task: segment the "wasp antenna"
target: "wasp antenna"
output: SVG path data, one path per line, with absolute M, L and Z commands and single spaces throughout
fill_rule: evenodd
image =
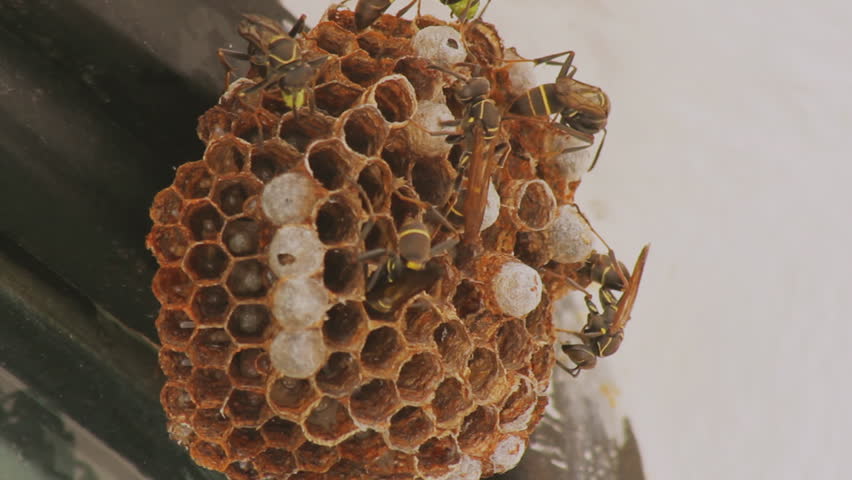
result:
M 305 27 L 306 15 L 302 14 L 294 24 L 290 31 L 288 33 L 289 37 L 295 38 Z
M 480 11 L 477 17 L 477 20 L 480 20 L 483 16 L 488 7 L 490 6 L 491 0 L 487 0 L 486 4 L 485 5 Z
M 420 15 L 420 0 L 413 0 L 410 2 L 401 9 L 396 15 L 397 18 L 400 18 L 406 14 L 407 12 L 415 3 L 418 4 L 418 18 Z
M 469 79 L 459 73 L 445 67 L 438 65 L 434 64 L 430 64 L 428 68 L 438 70 L 455 77 L 463 81 L 469 81 Z
M 605 127 L 603 130 L 603 134 L 602 138 L 591 165 L 588 169 L 587 172 L 591 172 L 592 170 L 595 166 L 598 160 L 601 151 L 605 141 L 607 133 L 607 129 Z

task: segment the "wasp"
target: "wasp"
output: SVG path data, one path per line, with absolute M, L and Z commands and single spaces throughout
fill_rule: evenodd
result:
M 509 107 L 510 113 L 522 116 L 548 116 L 559 114 L 561 124 L 568 133 L 587 142 L 591 146 L 594 142 L 594 135 L 603 130 L 603 137 L 589 169 L 590 172 L 597 162 L 606 137 L 606 126 L 611 106 L 609 98 L 603 90 L 598 87 L 581 82 L 573 78 L 576 69 L 573 65 L 574 51 L 567 51 L 531 60 L 537 64 L 545 63 L 551 64 L 552 59 L 568 54 L 554 83 L 545 84 L 532 88 L 515 100 Z
M 358 31 L 363 30 L 371 25 L 390 7 L 394 0 L 359 0 L 356 5 L 355 10 L 355 24 Z M 397 17 L 403 16 L 415 3 L 419 3 L 419 0 L 412 0 L 397 13 Z

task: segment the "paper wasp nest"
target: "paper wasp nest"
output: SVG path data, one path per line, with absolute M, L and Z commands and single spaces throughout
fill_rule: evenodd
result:
M 475 479 L 511 469 L 519 460 L 548 400 L 545 393 L 555 360 L 552 293 L 567 287 L 562 280 L 544 273 L 556 250 L 574 253 L 567 261 L 582 262 L 590 249 L 590 238 L 560 214 L 559 206 L 570 202 L 577 182 L 567 178 L 554 153 L 542 150 L 560 134 L 545 123 L 503 119 L 502 130 L 512 149 L 492 194 L 477 257 L 465 258 L 454 249 L 432 258 L 442 275 L 389 313 L 376 313 L 365 301 L 367 281 L 376 264 L 359 260 L 362 252 L 383 247 L 396 251 L 403 221 L 422 215 L 424 202 L 442 208 L 452 196 L 460 149 L 409 124 L 412 117 L 429 129 L 461 112 L 449 89 L 452 78 L 427 66 L 444 61 L 481 63 L 492 81 L 492 96 L 502 109 L 527 86 L 512 85 L 515 65 L 503 64 L 503 45 L 488 23 L 448 24 L 428 16 L 415 23 L 384 14 L 372 27 L 356 34 L 351 11 L 335 10 L 302 39 L 303 55 L 329 55 L 313 86 L 316 110 L 302 109 L 297 119 L 283 104 L 276 88 L 239 97 L 254 81 L 238 79 L 217 104 L 200 118 L 198 131 L 207 148 L 202 159 L 179 167 L 173 184 L 158 194 L 150 211 L 155 226 L 147 239 L 161 266 L 152 285 L 162 307 L 156 323 L 162 343 L 160 363 L 169 380 L 160 394 L 173 436 L 204 467 L 225 472 L 232 479 L 294 479 L 378 478 Z M 446 44 L 446 37 L 431 29 L 452 30 L 457 40 Z M 361 231 L 370 219 L 376 223 L 363 241 Z M 435 243 L 453 235 L 441 228 Z M 561 274 L 571 274 L 578 265 L 565 265 Z

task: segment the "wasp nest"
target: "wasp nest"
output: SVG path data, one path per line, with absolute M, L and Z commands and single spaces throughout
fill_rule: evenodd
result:
M 512 149 L 490 184 L 480 238 L 456 243 L 431 257 L 423 271 L 405 271 L 392 292 L 388 283 L 369 284 L 383 263 L 361 257 L 374 249 L 399 252 L 403 226 L 412 219 L 428 223 L 433 245 L 461 235 L 427 217 L 428 206 L 445 213 L 460 194 L 455 187 L 463 146 L 423 132 L 462 115 L 463 107 L 452 95 L 455 78 L 429 66 L 451 67 L 461 61 L 479 64 L 492 83 L 491 96 L 502 111 L 526 88 L 518 72 L 529 65 L 505 62 L 502 43 L 492 25 L 478 21 L 461 26 L 422 16 L 415 22 L 384 15 L 365 31 L 357 32 L 352 12 L 333 9 L 311 32 L 297 37 L 303 58 L 328 57 L 317 69 L 311 91 L 315 107 L 291 111 L 277 88 L 247 90 L 260 78 L 236 80 L 219 103 L 200 118 L 198 133 L 206 147 L 203 159 L 180 166 L 173 184 L 157 195 L 150 213 L 155 224 L 147 242 L 161 265 L 152 285 L 162 307 L 156 323 L 162 343 L 159 360 L 168 379 L 161 396 L 172 434 L 203 467 L 225 472 L 230 479 L 409 478 L 432 479 L 476 479 L 508 470 L 518 462 L 547 402 L 546 391 L 555 359 L 551 300 L 590 251 L 588 228 L 567 208 L 578 182 L 565 174 L 564 162 L 550 148 L 565 134 L 544 120 L 503 119 L 498 140 Z M 369 297 L 391 295 L 392 308 L 384 312 Z M 553 260 L 569 264 L 552 275 Z

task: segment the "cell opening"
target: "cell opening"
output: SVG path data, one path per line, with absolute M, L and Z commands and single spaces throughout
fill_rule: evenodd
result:
M 391 131 L 387 140 L 381 153 L 381 158 L 387 163 L 395 177 L 407 178 L 412 164 L 410 146 L 408 138 L 403 129 L 396 129 Z
M 261 304 L 249 305 L 237 305 L 231 316 L 228 325 L 228 329 L 232 336 L 240 343 L 261 343 L 269 337 L 271 320 L 271 316 L 267 307 Z
M 253 428 L 240 428 L 234 430 L 229 436 L 227 442 L 229 452 L 232 460 L 249 460 L 263 450 L 264 446 L 263 438 L 257 430 Z M 250 464 L 242 466 L 247 468 Z
M 360 172 L 358 176 L 357 183 L 363 190 L 366 195 L 369 205 L 362 205 L 368 211 L 379 211 L 384 209 L 390 196 L 391 174 L 388 168 L 380 162 L 376 161 L 371 163 Z
M 317 214 L 316 223 L 317 231 L 320 241 L 327 245 L 332 245 L 354 240 L 358 235 L 358 219 L 351 206 L 340 198 L 334 198 L 321 206 Z
M 186 344 L 194 332 L 195 324 L 183 310 L 162 310 L 156 322 L 160 339 L 164 345 L 169 345 L 182 346 Z
M 161 368 L 167 377 L 179 380 L 185 380 L 192 374 L 192 362 L 184 352 L 169 350 L 163 347 L 159 354 L 159 361 Z
M 368 383 L 363 385 L 351 394 L 350 401 L 350 408 L 352 415 L 362 422 L 367 423 L 380 424 L 384 422 L 387 418 L 396 408 L 399 402 L 397 393 L 392 382 L 388 380 L 379 379 L 375 379 Z
M 500 359 L 506 369 L 516 369 L 521 368 L 526 364 L 526 360 L 530 350 L 529 336 L 521 320 L 516 319 L 503 324 L 497 332 L 497 346 Z
M 316 375 L 316 383 L 318 388 L 324 393 L 334 397 L 343 396 L 349 393 L 359 384 L 361 380 L 359 368 L 357 360 L 353 355 L 343 352 L 336 352 L 331 355 L 326 363 Z
M 449 198 L 453 185 L 453 180 L 448 169 L 442 168 L 442 162 L 438 159 L 425 159 L 415 163 L 411 172 L 412 184 L 421 199 L 434 205 L 444 205 Z
M 358 261 L 357 256 L 354 252 L 344 249 L 331 249 L 326 252 L 324 262 L 325 268 L 323 274 L 324 285 L 331 291 L 338 294 L 345 294 L 354 290 L 359 283 L 360 277 L 362 270 Z
M 358 431 L 339 445 L 339 450 L 341 457 L 363 463 L 367 463 L 374 460 L 388 449 L 381 434 L 373 430 Z
M 250 197 L 257 194 L 261 185 L 255 181 L 244 177 L 232 179 L 224 180 L 217 183 L 213 196 L 214 201 L 220 208 L 225 215 L 231 216 L 243 213 L 245 201 Z
M 180 213 L 183 206 L 183 201 L 178 193 L 170 188 L 162 191 L 156 195 L 152 206 L 150 212 L 151 219 L 158 224 L 170 224 L 177 223 L 180 218 Z
M 395 243 L 394 227 L 392 223 L 389 219 L 382 217 L 375 217 L 371 220 L 374 222 L 367 236 L 364 240 L 364 251 L 384 248 L 389 250 Z
M 230 253 L 235 256 L 248 256 L 258 253 L 260 244 L 260 226 L 254 219 L 248 218 L 239 218 L 228 222 L 225 227 L 223 232 L 222 239 L 224 244 Z
M 526 329 L 533 338 L 540 342 L 545 342 L 549 343 L 553 341 L 551 336 L 553 325 L 552 311 L 550 299 L 550 295 L 542 295 L 542 298 L 538 306 L 526 316 Z
M 229 480 L 255 480 L 258 478 L 259 474 L 253 462 L 243 460 L 244 461 L 232 462 L 224 472 Z
M 555 360 L 553 349 L 550 343 L 548 343 L 540 347 L 537 351 L 533 353 L 530 363 L 532 367 L 532 372 L 536 380 L 541 383 L 548 382 Z
M 538 397 L 527 379 L 520 377 L 515 390 L 509 395 L 500 412 L 499 420 L 504 431 L 519 431 L 524 429 L 529 419 L 528 414 L 531 414 Z M 520 425 L 510 425 L 519 420 L 527 420 Z
M 351 81 L 363 87 L 367 87 L 373 84 L 385 75 L 385 69 L 381 61 L 371 58 L 368 53 L 362 50 L 357 50 L 341 59 L 341 73 Z
M 367 106 L 355 109 L 348 112 L 343 120 L 343 126 L 344 140 L 347 146 L 354 151 L 365 156 L 372 156 L 376 155 L 387 137 L 387 130 L 382 118 L 374 108 Z
M 431 438 L 422 445 L 420 447 L 417 454 L 419 471 L 424 475 L 439 476 L 447 473 L 451 466 L 457 464 L 461 459 L 461 453 L 454 439 L 450 435 L 439 438 Z
M 533 180 L 522 186 L 520 190 L 520 198 L 518 205 L 517 215 L 526 227 L 531 230 L 541 230 L 547 227 L 553 222 L 556 212 L 556 200 L 550 188 L 547 183 L 541 180 Z
M 269 390 L 269 399 L 272 404 L 280 409 L 292 411 L 298 414 L 309 404 L 313 402 L 317 398 L 317 394 L 311 386 L 309 381 L 305 379 L 296 379 L 287 377 L 283 377 L 275 381 L 271 386 Z
M 186 217 L 186 225 L 192 234 L 194 240 L 199 241 L 212 240 L 216 240 L 219 232 L 221 230 L 224 223 L 222 216 L 212 204 L 205 202 L 188 206 L 189 211 Z
M 308 155 L 308 162 L 314 177 L 328 190 L 335 190 L 342 187 L 348 174 L 349 169 L 347 160 L 344 156 L 340 146 L 334 143 L 318 145 L 313 148 Z
M 422 300 L 418 300 L 408 306 L 403 315 L 404 325 L 405 325 L 404 334 L 406 339 L 412 343 L 424 343 L 429 342 L 432 338 L 432 333 L 437 325 L 441 323 L 442 319 L 441 315 L 428 301 Z
M 204 158 L 208 166 L 215 174 L 222 175 L 241 171 L 245 163 L 246 152 L 244 148 L 231 137 L 213 142 L 209 145 L 205 153 Z
M 239 298 L 259 298 L 265 296 L 274 280 L 273 276 L 267 267 L 258 260 L 252 259 L 250 260 L 244 260 L 236 263 L 228 277 L 227 285 L 232 294 Z
M 216 279 L 220 277 L 228 265 L 228 257 L 224 251 L 216 244 L 201 244 L 192 248 L 188 254 L 186 263 L 187 269 L 191 274 L 198 279 L 207 280 Z
M 441 85 L 440 75 L 437 71 L 428 69 L 430 62 L 426 59 L 419 57 L 407 57 L 399 59 L 396 64 L 393 72 L 403 75 L 413 87 L 418 101 L 428 100 L 433 99 Z
M 332 308 L 327 311 L 327 319 L 323 326 L 323 335 L 326 342 L 332 346 L 349 347 L 357 338 L 366 325 L 366 319 L 363 311 L 359 303 L 353 302 L 335 304 Z
M 297 467 L 295 458 L 292 453 L 286 450 L 272 448 L 264 451 L 255 458 L 254 461 L 258 469 L 265 474 L 282 475 L 286 475 L 295 471 Z
M 467 394 L 461 382 L 454 378 L 448 378 L 441 383 L 436 390 L 432 403 L 433 410 L 437 423 L 450 423 L 470 407 L 472 403 Z
M 310 34 L 315 40 L 319 48 L 329 53 L 339 56 L 346 55 L 350 50 L 352 44 L 355 43 L 355 37 L 352 33 L 345 30 L 335 23 L 329 22 L 322 22 L 311 30 Z
M 320 114 L 308 115 L 301 113 L 297 120 L 293 114 L 284 115 L 281 123 L 280 138 L 300 152 L 305 152 L 310 143 L 321 138 L 327 138 L 331 133 L 331 122 Z
M 164 267 L 157 271 L 154 278 L 153 285 L 153 290 L 155 295 L 162 305 L 174 305 L 181 306 L 186 304 L 192 291 L 193 282 L 183 271 L 178 268 L 170 267 Z
M 192 342 L 189 354 L 192 358 L 193 364 L 198 365 L 226 367 L 228 364 L 232 353 L 235 347 L 230 337 L 224 329 L 218 328 L 206 328 L 198 331 Z
M 306 471 L 321 473 L 326 471 L 339 460 L 339 456 L 335 447 L 331 447 L 315 444 L 310 442 L 306 442 L 299 447 L 295 454 L 299 468 Z
M 265 423 L 261 430 L 263 436 L 269 445 L 291 451 L 295 450 L 305 439 L 300 426 L 296 423 L 277 417 L 273 417 Z
M 301 162 L 302 158 L 301 154 L 292 147 L 284 143 L 277 139 L 273 139 L 266 142 L 262 145 L 253 149 L 250 159 L 250 170 L 261 182 L 267 183 L 275 177 L 290 170 Z
M 192 420 L 192 424 L 195 431 L 200 437 L 216 441 L 221 440 L 227 434 L 231 427 L 231 423 L 229 419 L 222 414 L 221 409 L 215 408 L 197 410 Z
M 189 384 L 190 390 L 199 407 L 208 408 L 220 408 L 224 403 L 231 391 L 231 384 L 227 375 L 224 371 L 214 368 L 199 368 L 194 371 Z
M 353 106 L 363 93 L 363 89 L 350 85 L 338 82 L 330 82 L 315 88 L 314 93 L 315 101 L 317 108 L 322 110 L 334 117 L 338 117 Z
M 230 299 L 226 290 L 218 285 L 200 288 L 196 294 L 192 306 L 193 317 L 202 325 L 219 325 L 224 323 L 225 317 L 230 305 Z
M 239 386 L 256 387 L 264 387 L 268 370 L 260 366 L 260 359 L 266 356 L 262 349 L 255 348 L 253 349 L 241 350 L 234 355 L 229 371 L 230 376 Z
M 482 298 L 478 288 L 474 283 L 468 280 L 463 280 L 459 285 L 453 298 L 453 305 L 459 318 L 463 319 L 471 315 L 478 313 L 482 308 Z
M 415 449 L 433 433 L 434 426 L 431 420 L 422 409 L 412 406 L 408 406 L 403 408 L 392 416 L 389 431 L 390 442 L 397 448 L 404 449 Z
M 264 396 L 260 394 L 248 391 L 240 390 L 235 390 L 231 394 L 226 407 L 230 417 L 235 426 L 257 426 L 261 424 L 263 418 L 268 414 L 266 410 L 266 401 Z
M 542 267 L 551 260 L 551 252 L 546 232 L 536 231 L 522 231 L 517 233 L 514 249 L 514 253 L 517 258 L 526 264 L 535 268 Z
M 429 398 L 440 380 L 442 373 L 439 358 L 433 354 L 424 352 L 415 355 L 402 366 L 397 381 L 397 387 L 401 398 L 406 401 L 415 402 L 422 402 Z
M 150 243 L 161 264 L 169 263 L 179 261 L 186 253 L 189 247 L 189 240 L 186 232 L 181 226 L 169 226 L 167 227 L 155 226 L 150 235 Z
M 178 168 L 175 178 L 174 187 L 182 194 L 185 199 L 196 199 L 206 197 L 213 185 L 213 178 L 211 174 L 204 164 L 200 162 L 195 162 L 187 163 Z
M 473 453 L 478 452 L 490 444 L 497 422 L 497 414 L 489 407 L 481 406 L 465 418 L 458 439 L 459 446 L 464 452 Z
M 476 397 L 480 399 L 487 399 L 500 376 L 501 372 L 496 353 L 483 348 L 477 348 L 469 359 L 468 364 L 469 372 L 468 379 L 472 393 Z
M 377 107 L 387 122 L 394 123 L 404 122 L 408 120 L 413 116 L 416 106 L 416 99 L 407 81 L 404 77 L 398 76 L 397 78 L 389 79 L 383 81 L 376 85 L 374 94 Z
M 306 419 L 304 424 L 307 432 L 314 437 L 325 442 L 330 442 L 338 440 L 357 428 L 348 413 L 345 406 L 338 401 L 329 397 L 325 397 L 314 408 Z
M 161 400 L 171 419 L 180 418 L 190 417 L 195 410 L 196 406 L 189 393 L 184 388 L 173 385 L 167 385 L 162 389 Z
M 441 324 L 434 332 L 433 337 L 447 369 L 451 371 L 460 371 L 466 362 L 470 346 L 470 341 L 463 326 L 458 322 L 455 321 Z
M 407 220 L 417 218 L 421 210 L 417 203 L 416 203 L 409 198 L 404 196 L 397 191 L 392 195 L 391 202 L 391 214 L 394 220 L 394 223 L 398 231 Z
M 401 355 L 404 351 L 404 346 L 400 337 L 396 330 L 390 327 L 383 327 L 373 330 L 368 336 L 360 355 L 362 363 L 365 368 L 378 371 L 393 370 Z
M 192 444 L 190 448 L 190 452 L 193 459 L 200 465 L 208 469 L 219 470 L 223 469 L 227 463 L 228 458 L 223 448 L 216 444 L 203 441 L 199 441 Z

